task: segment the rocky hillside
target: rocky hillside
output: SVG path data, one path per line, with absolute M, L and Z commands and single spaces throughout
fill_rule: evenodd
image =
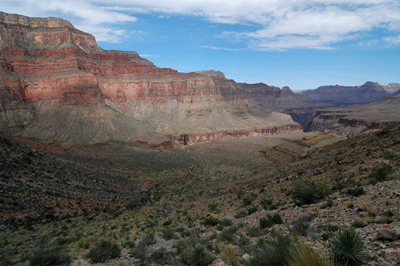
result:
M 0 13 L 0 100 L 1 104 L 0 117 L 0 129 L 8 134 L 34 138 L 49 143 L 60 141 L 66 145 L 77 143 L 97 143 L 112 140 L 170 146 L 173 141 L 180 141 L 185 144 L 214 139 L 227 135 L 242 136 L 265 134 L 276 134 L 277 132 L 300 131 L 300 126 L 287 115 L 270 112 L 261 108 L 246 95 L 234 81 L 226 80 L 224 76 L 212 77 L 196 73 L 179 73 L 175 70 L 157 67 L 134 52 L 105 51 L 100 48 L 92 35 L 82 32 L 75 28 L 66 20 L 54 18 L 31 18 L 12 14 Z
M 384 101 L 354 107 L 332 108 L 328 108 L 321 110 L 316 110 L 310 118 L 304 130 L 307 131 L 320 131 L 329 132 L 348 137 L 351 137 L 371 131 L 384 128 L 392 125 L 400 123 L 400 95 L 396 95 Z
M 20 144 L 4 137 L 0 138 L 1 173 L 0 177 L 2 218 L 0 228 L 0 252 L 3 265 L 27 265 L 39 259 L 56 262 L 60 265 L 98 265 L 130 265 L 134 264 L 161 265 L 169 264 L 192 265 L 204 258 L 203 265 L 254 265 L 257 260 L 274 265 L 270 255 L 286 250 L 279 257 L 291 251 L 273 243 L 285 243 L 286 247 L 305 245 L 321 256 L 333 255 L 332 242 L 342 229 L 354 230 L 362 243 L 357 253 L 370 266 L 394 266 L 400 255 L 400 182 L 399 178 L 400 152 L 400 127 L 396 126 L 347 140 L 327 133 L 310 133 L 292 134 L 281 137 L 229 138 L 192 145 L 185 151 L 172 149 L 165 152 L 157 152 L 144 146 L 132 146 L 122 153 L 112 155 L 100 154 L 96 157 L 85 154 L 66 154 L 67 150 L 56 148 L 52 153 Z M 44 216 L 23 216 L 36 209 Z M 136 200 L 125 206 L 127 199 Z
M 241 88 L 256 101 L 261 105 L 269 108 L 275 111 L 285 113 L 291 115 L 292 119 L 296 122 L 300 124 L 304 127 L 304 123 L 308 120 L 309 116 L 311 116 L 312 112 L 315 108 L 321 108 L 331 106 L 330 104 L 325 104 L 314 102 L 303 95 L 294 93 L 290 88 L 286 86 L 281 89 L 278 87 L 272 86 L 262 83 L 250 84 L 244 83 L 240 83 Z
M 337 85 L 333 86 L 323 86 L 316 88 L 318 89 L 302 91 L 301 94 L 314 101 L 322 103 L 332 104 L 338 107 L 341 106 L 346 106 L 356 104 L 362 104 L 374 102 L 383 100 L 391 95 L 400 89 L 400 84 L 393 83 L 386 86 L 380 85 L 379 83 L 369 82 L 369 81 L 361 86 L 341 86 Z

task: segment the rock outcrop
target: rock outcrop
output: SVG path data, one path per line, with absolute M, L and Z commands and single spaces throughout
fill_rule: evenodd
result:
M 396 95 L 384 101 L 354 107 L 338 108 L 329 108 L 315 111 L 304 128 L 304 131 L 318 131 L 329 132 L 348 137 L 352 137 L 375 130 L 385 128 L 392 125 L 400 123 L 400 95 Z
M 282 131 L 300 131 L 301 127 L 286 115 L 271 112 L 256 105 L 233 80 L 228 80 L 221 72 L 211 71 L 200 73 L 179 73 L 175 70 L 167 68 L 159 68 L 147 60 L 141 58 L 136 52 L 114 51 L 105 51 L 98 46 L 94 37 L 75 28 L 66 20 L 55 18 L 33 18 L 0 12 L 0 56 L 1 70 L 0 99 L 1 105 L 0 114 L 1 130 L 6 133 L 38 139 L 49 142 L 58 141 L 69 143 L 83 142 L 94 143 L 114 140 L 146 143 L 156 145 L 173 140 L 180 141 L 186 135 L 190 136 L 190 140 L 181 142 L 188 144 L 217 138 L 227 135 L 247 136 L 253 134 L 275 134 Z

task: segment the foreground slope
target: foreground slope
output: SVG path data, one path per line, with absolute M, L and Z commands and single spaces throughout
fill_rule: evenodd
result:
M 277 134 L 281 132 L 300 131 L 300 126 L 291 120 L 289 116 L 268 111 L 261 108 L 245 94 L 235 82 L 224 77 L 211 77 L 197 73 L 179 73 L 175 70 L 155 67 L 151 62 L 140 58 L 136 52 L 104 51 L 98 46 L 93 36 L 75 29 L 67 20 L 55 18 L 31 18 L 12 14 L 0 13 L 0 50 L 1 70 L 0 97 L 1 104 L 0 129 L 6 133 L 39 139 L 49 142 L 60 141 L 67 143 L 95 143 L 113 140 L 132 142 L 137 141 L 154 145 L 176 141 L 180 141 L 187 144 L 219 138 L 228 135 L 241 136 Z

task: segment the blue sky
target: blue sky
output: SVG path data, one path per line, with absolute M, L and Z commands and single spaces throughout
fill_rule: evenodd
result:
M 76 28 L 94 35 L 102 48 L 135 51 L 160 67 L 168 67 L 184 72 L 213 69 L 223 71 L 227 77 L 239 82 L 257 83 L 262 82 L 280 87 L 289 86 L 294 90 L 314 89 L 322 85 L 361 85 L 367 81 L 373 81 L 385 85 L 392 83 L 400 83 L 400 0 L 316 0 L 212 1 L 190 0 L 183 1 L 135 0 L 98 1 L 82 0 L 22 0 L 6 1 L 0 0 L 0 11 L 36 17 L 60 17 L 69 20 Z

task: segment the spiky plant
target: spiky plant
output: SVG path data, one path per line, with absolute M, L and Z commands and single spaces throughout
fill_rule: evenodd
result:
M 278 236 L 276 240 L 263 242 L 257 250 L 256 248 L 254 256 L 245 264 L 248 266 L 268 266 L 272 265 L 277 266 L 286 266 L 288 262 L 289 258 L 290 251 L 293 245 L 291 240 L 289 236 Z
M 189 254 L 189 259 L 190 265 L 199 266 L 206 266 L 212 263 L 213 262 L 213 258 L 211 254 L 206 248 L 206 247 L 198 243 L 196 244 L 195 244 Z
M 366 246 L 364 242 L 356 231 L 352 229 L 343 229 L 345 230 L 340 230 L 331 238 L 330 244 L 334 257 L 336 264 L 340 266 L 359 266 L 367 264 L 367 259 Z
M 224 257 L 226 260 L 228 265 L 236 266 L 240 266 L 240 262 L 234 251 L 232 247 L 228 246 L 227 245 L 224 249 Z
M 288 266 L 334 266 L 334 265 L 333 261 L 328 258 L 321 255 L 319 253 L 309 246 L 304 244 L 299 244 L 291 249 L 290 252 Z

